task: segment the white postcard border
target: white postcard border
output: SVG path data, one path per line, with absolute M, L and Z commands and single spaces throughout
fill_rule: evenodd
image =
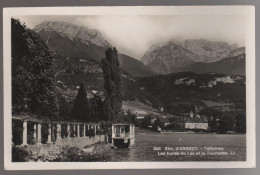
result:
M 153 169 L 192 168 L 196 169 L 201 168 L 253 168 L 256 164 L 256 160 L 255 111 L 255 10 L 254 6 L 147 6 L 125 7 L 118 6 L 116 7 L 56 7 L 6 8 L 3 9 L 3 48 L 4 102 L 4 166 L 6 170 L 38 170 L 61 169 Z M 246 161 L 208 162 L 83 162 L 64 162 L 60 163 L 46 162 L 29 162 L 13 163 L 11 160 L 11 21 L 11 17 L 19 15 L 244 15 L 246 18 L 246 74 L 246 100 L 247 122 L 246 147 L 247 156 Z

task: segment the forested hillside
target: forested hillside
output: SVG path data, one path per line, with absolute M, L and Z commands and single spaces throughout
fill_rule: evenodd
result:
M 142 78 L 138 79 L 138 83 L 140 88 L 145 92 L 156 98 L 157 100 L 161 102 L 167 112 L 178 115 L 184 114 L 188 114 L 192 110 L 194 111 L 197 107 L 197 111 L 201 111 L 207 108 L 213 108 L 219 111 L 229 111 L 234 110 L 241 111 L 245 112 L 245 108 L 246 100 L 245 96 L 246 90 L 245 81 L 245 77 L 239 75 L 228 76 L 224 74 L 211 73 L 201 74 L 196 74 L 192 72 L 182 72 L 173 74 Z
M 11 50 L 12 54 L 12 101 L 13 114 L 29 113 L 34 114 L 41 116 L 57 117 L 57 102 L 55 86 L 54 71 L 52 66 L 53 58 L 47 46 L 34 31 L 31 30 L 25 27 L 27 26 L 21 24 L 20 21 L 12 18 L 11 21 L 11 27 L 12 31 L 11 35 L 12 41 L 12 46 Z

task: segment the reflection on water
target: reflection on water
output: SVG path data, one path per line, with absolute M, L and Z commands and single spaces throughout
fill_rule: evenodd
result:
M 135 138 L 135 146 L 130 149 L 126 148 L 116 149 L 110 149 L 108 154 L 110 154 L 112 158 L 112 161 L 244 161 L 246 158 L 246 135 L 237 135 L 239 134 L 231 135 L 207 134 L 194 134 L 182 133 L 160 134 L 152 131 L 140 129 L 136 128 Z M 176 156 L 172 155 L 158 155 L 158 152 L 165 152 L 164 147 L 192 147 L 190 146 L 197 147 L 202 150 L 206 146 L 219 147 L 223 147 L 225 152 L 229 152 L 229 156 L 223 155 L 214 155 L 216 156 L 208 155 L 194 155 L 196 156 L 188 155 L 180 155 Z M 157 150 L 161 148 L 162 151 L 154 150 L 155 146 Z M 230 155 L 231 151 L 236 155 Z M 165 151 L 170 152 L 172 151 Z

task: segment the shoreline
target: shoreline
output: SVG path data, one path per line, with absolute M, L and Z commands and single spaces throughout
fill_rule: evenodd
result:
M 220 133 L 212 132 L 208 132 L 200 131 L 202 132 L 186 131 L 169 131 L 171 130 L 165 131 L 157 131 L 150 129 L 145 128 L 135 127 L 138 128 L 137 131 L 137 132 L 140 131 L 145 131 L 142 133 L 149 133 L 149 132 L 161 134 L 201 134 L 201 135 L 205 134 L 210 135 L 208 134 L 217 135 L 246 135 L 246 133 L 237 133 L 233 131 L 229 131 L 226 133 Z

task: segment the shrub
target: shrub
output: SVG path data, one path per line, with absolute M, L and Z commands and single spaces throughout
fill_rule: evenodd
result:
M 49 162 L 84 162 L 103 161 L 107 161 L 111 160 L 111 159 L 110 155 L 104 154 L 102 154 L 98 152 L 91 153 L 87 153 L 80 149 L 81 148 L 74 147 L 70 147 L 66 146 L 56 150 L 52 151 L 45 155 L 42 155 L 36 154 L 32 156 L 30 156 L 30 160 L 36 161 Z
M 30 151 L 28 151 L 24 148 L 20 148 L 16 146 L 12 146 L 12 162 L 24 162 L 28 161 L 32 154 L 32 152 Z

